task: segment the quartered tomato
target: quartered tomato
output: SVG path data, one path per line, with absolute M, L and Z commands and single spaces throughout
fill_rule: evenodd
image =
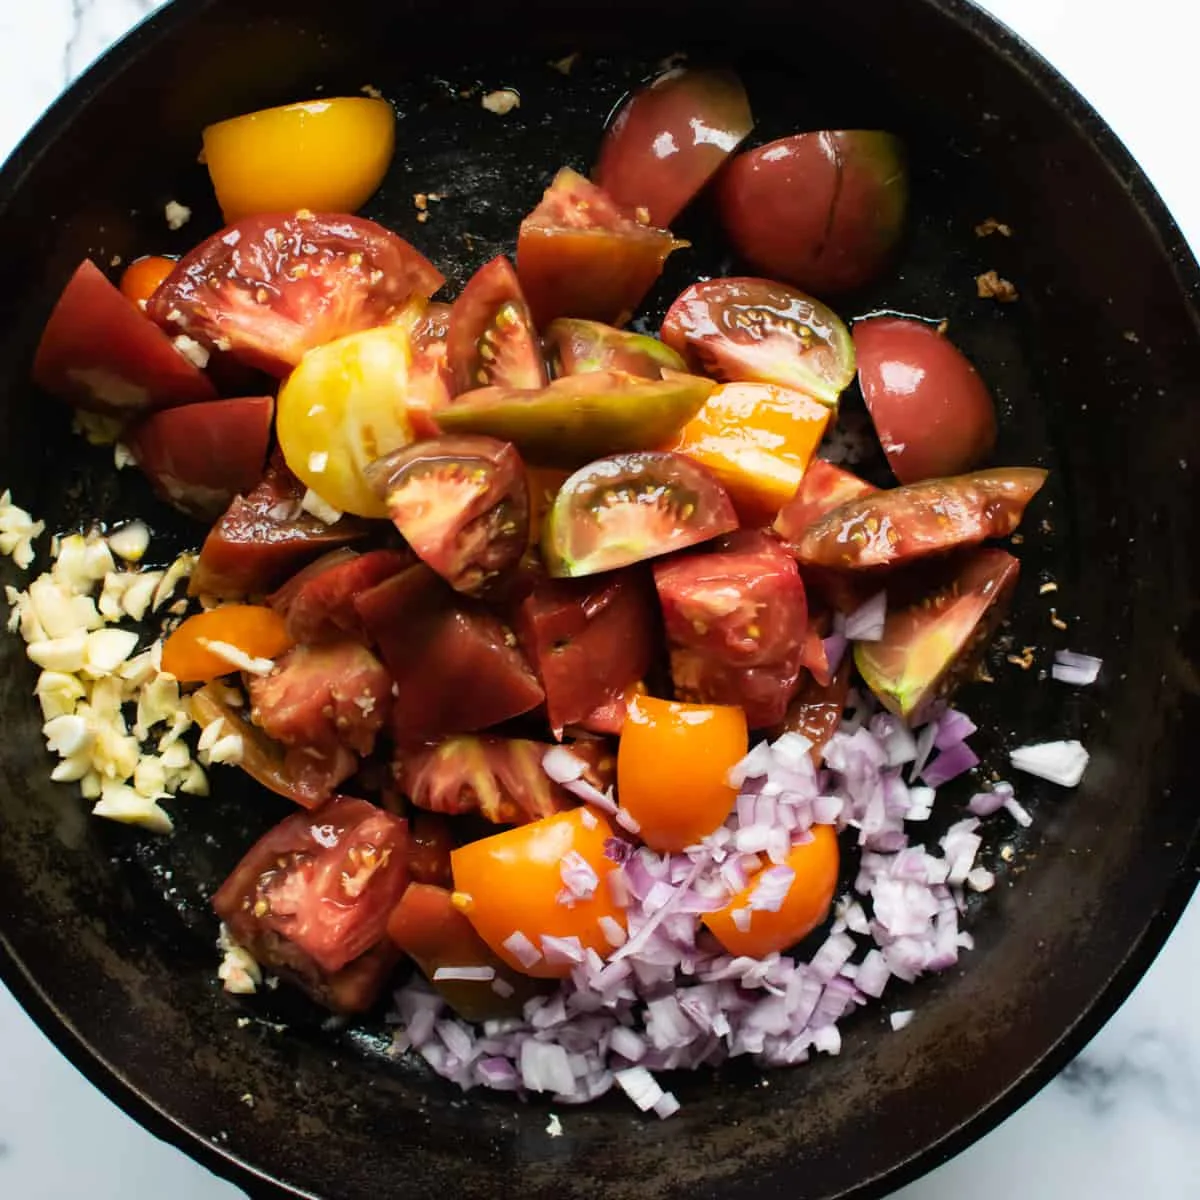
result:
M 548 778 L 541 763 L 550 745 L 530 740 L 488 735 L 451 737 L 437 744 L 398 751 L 393 767 L 397 785 L 416 807 L 453 816 L 474 812 L 495 824 L 516 825 L 542 818 L 572 805 L 567 795 Z
M 695 417 L 685 426 L 671 447 L 705 465 L 723 483 L 745 524 L 763 524 L 771 520 L 795 494 L 823 436 L 830 417 L 830 409 L 802 393 L 768 384 L 725 384 L 711 394 Z
M 303 483 L 336 509 L 378 519 L 387 515 L 387 508 L 366 477 L 367 468 L 377 459 L 412 442 L 416 435 L 405 401 L 413 352 L 409 332 L 401 326 L 389 325 L 344 337 L 309 352 L 279 390 L 277 425 L 278 441 L 289 467 Z
M 294 215 L 251 216 L 214 235 L 183 258 L 151 299 L 147 312 L 164 329 L 188 334 L 206 346 L 226 350 L 243 363 L 281 377 L 297 365 L 308 350 L 386 322 L 413 296 L 428 298 L 445 282 L 441 273 L 413 247 L 374 222 L 341 214 L 315 214 L 303 209 Z
M 395 139 L 395 112 L 386 100 L 363 97 L 342 97 L 290 104 L 238 116 L 207 127 L 203 133 L 204 158 L 226 222 L 234 222 L 251 215 L 287 212 L 303 209 L 324 212 L 354 212 L 376 191 L 391 161 Z
M 53 309 L 38 346 L 33 367 L 33 380 L 40 388 L 80 409 L 127 416 L 169 406 L 215 399 L 215 389 L 203 372 L 189 359 L 117 289 L 91 261 L 85 260 L 73 275 Z
M 727 783 L 727 774 L 748 752 L 748 734 L 745 713 L 736 707 L 679 703 L 643 696 L 633 699 L 619 740 L 617 793 L 622 808 L 638 822 L 640 839 L 654 850 L 677 852 L 700 841 L 724 822 L 733 807 L 738 791 Z
M 450 401 L 452 394 L 452 378 L 448 361 L 448 334 L 452 312 L 451 306 L 443 303 L 412 300 L 392 322 L 410 330 L 412 353 L 408 383 L 405 390 L 405 406 L 416 436 L 420 438 L 436 436 L 438 429 L 433 416 Z
M 409 877 L 413 882 L 447 888 L 452 886 L 450 854 L 456 844 L 449 819 L 435 813 L 418 811 L 409 816 L 408 867 Z
M 724 489 L 707 469 L 683 455 L 666 452 L 643 452 L 604 458 L 574 473 L 560 489 L 545 525 L 542 550 L 547 569 L 554 578 L 595 575 L 696 545 L 737 528 L 737 516 Z
M 821 752 L 840 724 L 846 704 L 851 674 L 851 659 L 847 656 L 827 684 L 822 684 L 812 673 L 804 677 L 781 722 L 770 731 L 772 739 L 790 731 L 802 735 L 812 743 L 811 756 L 818 765 L 821 760 Z
M 920 717 L 934 701 L 947 698 L 958 685 L 970 678 L 1005 614 L 1019 574 L 1019 562 L 999 549 L 981 549 L 948 563 L 939 574 L 939 580 L 915 602 L 889 609 L 880 641 L 855 643 L 855 663 L 864 680 L 884 706 L 907 720 Z
M 914 484 L 875 493 L 842 505 L 803 532 L 792 548 L 802 565 L 858 570 L 898 565 L 1011 534 L 1018 527 L 1026 506 L 1044 484 L 1048 472 L 1037 468 L 998 468 L 989 471 Z
M 649 224 L 667 227 L 752 130 L 753 120 L 746 92 L 737 76 L 727 70 L 677 69 L 667 71 L 631 96 L 606 130 L 594 176 L 596 183 L 624 208 L 644 211 Z
M 818 301 L 782 284 L 755 278 L 723 278 L 694 284 L 681 293 L 666 314 L 661 331 L 662 340 L 682 355 L 691 367 L 724 382 L 758 382 L 796 389 L 833 408 L 855 373 L 854 347 L 847 327 L 832 311 Z
M 162 669 L 183 683 L 202 682 L 237 672 L 240 668 L 209 648 L 211 643 L 219 643 L 253 658 L 273 660 L 292 647 L 293 641 L 282 618 L 270 608 L 258 605 L 230 604 L 195 614 L 186 620 L 170 634 L 163 646 Z
M 521 223 L 517 255 L 517 270 L 537 327 L 543 328 L 557 317 L 585 318 L 616 325 L 624 325 L 657 280 L 670 253 L 688 244 L 677 240 L 666 230 L 650 227 L 626 216 L 605 192 L 574 171 L 565 168 L 559 172 L 538 207 Z
M 367 980 L 352 991 L 338 987 L 338 974 L 378 946 L 386 937 L 388 917 L 407 886 L 405 863 L 406 823 L 362 800 L 339 797 L 318 811 L 291 815 L 255 843 L 213 898 L 213 906 L 238 943 L 246 947 L 262 965 L 286 973 L 320 1001 L 343 1011 L 363 1011 L 373 1002 L 398 956 L 383 956 Z
M 540 543 L 545 519 L 553 504 L 558 492 L 572 472 L 559 468 L 533 467 L 527 466 L 526 471 L 530 500 L 530 517 L 529 528 L 530 548 L 537 547 Z
M 237 495 L 250 492 L 263 476 L 274 420 L 274 400 L 268 396 L 211 401 L 201 405 L 189 405 L 154 412 L 123 433 L 123 440 L 160 497 L 183 512 L 209 521 L 220 515 Z
M 603 848 L 614 832 L 603 815 L 579 807 L 460 847 L 452 853 L 456 902 L 491 950 L 514 970 L 538 978 L 566 978 L 573 965 L 568 956 L 555 954 L 544 938 L 577 939 L 581 951 L 594 950 L 603 957 L 612 951 L 612 942 L 604 927 L 613 922 L 624 931 L 625 917 L 612 896 L 607 878 L 618 865 L 606 856 Z M 572 865 L 580 863 L 595 875 L 594 888 L 580 886 L 570 905 L 561 900 Z M 517 934 L 538 954 L 535 961 L 523 962 L 510 946 Z
M 448 337 L 448 357 L 456 394 L 488 386 L 534 389 L 544 386 L 548 378 L 531 315 L 516 274 L 507 258 L 500 255 L 479 269 L 467 284 L 453 308 Z
M 720 176 L 716 190 L 722 223 L 737 252 L 758 271 L 820 295 L 844 292 L 867 284 L 886 267 L 903 231 L 908 199 L 908 176 L 903 144 L 892 133 L 854 130 L 805 133 L 784 138 L 738 156 Z
M 850 472 L 821 459 L 815 459 L 806 470 L 794 495 L 782 508 L 775 520 L 773 528 L 786 542 L 795 543 L 806 530 L 842 504 L 876 493 L 878 489 Z
M 173 270 L 176 264 L 176 259 L 159 256 L 143 256 L 133 261 L 123 271 L 120 282 L 120 291 L 128 299 L 143 310 L 155 291 Z
M 366 527 L 360 522 L 344 518 L 331 526 L 304 511 L 301 504 L 305 489 L 277 455 L 258 486 L 245 497 L 237 497 L 206 537 L 189 586 L 190 594 L 232 599 L 269 592 L 296 570 L 322 553 L 366 536 Z
M 681 356 L 656 338 L 615 328 L 598 322 L 568 318 L 561 318 L 551 322 L 544 333 L 543 342 L 547 358 L 556 377 L 606 371 L 618 372 L 657 380 L 662 378 L 663 369 L 685 372 L 687 367 Z
M 450 406 L 437 414 L 438 424 L 447 432 L 484 434 L 512 442 L 531 463 L 547 466 L 575 467 L 601 456 L 667 443 L 695 414 L 715 386 L 710 380 L 679 373 L 668 379 L 650 380 L 615 371 L 604 371 L 564 377 L 537 391 L 489 388 L 463 394 Z
M 824 921 L 829 912 L 836 887 L 839 867 L 839 852 L 836 832 L 831 825 L 814 825 L 811 830 L 812 840 L 793 846 L 782 867 L 768 867 L 750 879 L 746 888 L 735 896 L 725 908 L 703 916 L 702 921 L 729 955 L 758 958 L 784 951 L 798 942 Z M 792 877 L 778 909 L 755 907 L 756 893 L 766 870 L 792 871 Z
M 388 454 L 368 467 L 367 477 L 386 504 L 388 515 L 414 552 L 457 590 L 467 594 L 480 594 L 517 564 L 528 546 L 529 492 L 523 463 L 512 445 L 489 437 L 464 435 L 437 437 Z
M 976 468 L 993 451 L 996 437 L 996 414 L 991 394 L 970 361 L 942 334 L 925 322 L 889 317 L 877 317 L 855 323 L 853 331 L 860 385 L 875 428 L 894 474 L 903 485 L 956 474 Z
M 521 604 L 516 624 L 519 639 L 544 688 L 549 724 L 557 737 L 567 725 L 584 724 L 596 710 L 618 703 L 649 669 L 658 639 L 658 618 L 647 578 L 637 570 L 630 569 L 580 580 L 547 580 L 540 582 Z

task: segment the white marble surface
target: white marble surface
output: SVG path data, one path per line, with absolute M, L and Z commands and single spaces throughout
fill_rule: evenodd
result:
M 1200 904 L 1198 899 L 1133 997 L 1077 1060 L 1024 1109 L 957 1159 L 896 1194 L 896 1200 L 1010 1200 L 1057 1200 L 1069 1196 L 1193 1200 L 1200 1195 L 1200 1024 L 1195 1019 L 1195 997 L 1200 985 Z M 1135 9 L 1122 0 L 988 0 L 986 5 L 1046 55 L 1088 96 L 1144 165 L 1194 246 L 1200 246 L 1200 182 L 1187 113 L 1195 111 L 1194 49 L 1200 14 L 1193 0 L 1140 0 Z M 130 1200 L 171 1195 L 175 1200 L 236 1200 L 238 1192 L 139 1128 L 74 1072 L 0 986 L 0 1196 L 49 1200 L 86 1195 L 91 1200 Z M 5 155 L 59 90 L 141 17 L 158 6 L 158 0 L 0 0 L 0 156 Z

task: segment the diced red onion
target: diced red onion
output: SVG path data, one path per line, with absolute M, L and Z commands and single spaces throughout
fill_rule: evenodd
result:
M 1015 768 L 1065 787 L 1074 787 L 1080 782 L 1089 760 L 1089 754 L 1078 740 L 1040 743 L 1024 746 L 1010 752 L 1010 760 Z
M 963 742 L 977 731 L 975 723 L 965 714 L 953 709 L 948 709 L 936 720 L 936 732 L 934 736 L 934 747 L 940 750 L 946 750 L 956 744 Z
M 614 1080 L 636 1106 L 644 1112 L 652 1108 L 660 1101 L 664 1094 L 652 1075 L 643 1067 L 636 1066 L 614 1072 Z
M 970 889 L 979 893 L 991 890 L 995 883 L 995 877 L 992 872 L 981 866 L 977 866 L 967 873 L 965 882 Z
M 665 1091 L 653 1105 L 653 1110 L 660 1119 L 666 1119 L 679 1111 L 680 1103 L 673 1093 Z
M 558 745 L 547 750 L 542 759 L 542 767 L 548 777 L 555 783 L 563 785 L 582 778 L 588 769 L 587 762 L 575 755 L 565 746 Z
M 568 850 L 560 862 L 560 875 L 566 891 L 574 898 L 580 900 L 589 900 L 594 896 L 599 880 L 597 873 L 578 851 Z
M 599 918 L 598 924 L 608 944 L 615 948 L 621 946 L 627 938 L 627 932 L 616 919 L 606 914 Z
M 909 774 L 910 782 L 920 778 L 934 746 L 934 742 L 937 734 L 937 721 L 929 721 L 918 732 L 916 738 L 916 753 Z
M 527 1040 L 520 1044 L 519 1059 L 519 1069 L 523 1085 L 527 1090 L 541 1092 L 566 1093 L 574 1089 L 575 1080 L 566 1050 L 561 1046 L 551 1042 Z
M 967 807 L 971 814 L 978 817 L 986 817 L 994 814 L 1003 808 L 1008 796 L 1004 793 L 994 789 L 973 794 L 968 802 Z
M 881 639 L 884 631 L 887 607 L 886 592 L 881 590 L 848 615 L 845 620 L 844 633 L 847 639 L 853 641 L 877 641 Z
M 796 878 L 795 870 L 786 866 L 772 866 L 760 874 L 748 901 L 749 908 L 754 911 L 778 912 L 787 896 Z
M 1077 686 L 1087 686 L 1096 681 L 1103 663 L 1102 659 L 1089 655 L 1066 650 L 1060 650 L 1055 652 L 1055 661 L 1051 671 L 1052 678 L 1058 681 Z
M 966 743 L 958 742 L 940 752 L 935 759 L 921 770 L 920 778 L 929 786 L 935 788 L 939 787 L 978 765 L 980 759 Z
M 889 1019 L 892 1030 L 897 1032 L 907 1027 L 911 1022 L 915 1014 L 912 1010 L 901 1010 L 890 1014 Z
M 514 988 L 508 981 L 501 977 L 497 976 L 492 981 L 491 986 L 493 991 L 502 998 L 510 998 L 514 993 Z
M 490 966 L 444 966 L 436 969 L 433 976 L 433 982 L 454 981 L 492 981 L 495 977 L 495 969 Z
M 628 832 L 636 836 L 640 831 L 640 824 L 626 809 L 622 808 L 616 811 L 616 820 L 618 824 Z
M 1004 802 L 1004 808 L 1018 825 L 1024 828 L 1030 827 L 1033 822 L 1033 818 L 1026 808 L 1016 800 L 1014 796 L 1009 796 Z
M 584 961 L 584 951 L 578 936 L 573 935 L 565 937 L 544 934 L 541 938 L 542 953 L 547 963 L 553 965 L 577 964 Z
M 543 955 L 523 932 L 518 930 L 502 942 L 504 949 L 514 956 L 523 967 L 528 968 L 533 966 L 540 961 Z
M 823 648 L 830 673 L 836 672 L 842 663 L 848 644 L 846 636 L 842 633 L 834 633 L 823 639 Z
M 928 787 L 916 786 L 909 789 L 910 806 L 905 816 L 906 821 L 910 822 L 927 820 L 931 816 L 935 797 L 935 789 Z

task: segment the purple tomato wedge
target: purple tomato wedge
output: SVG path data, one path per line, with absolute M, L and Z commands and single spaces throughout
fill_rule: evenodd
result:
M 656 380 L 662 378 L 664 369 L 686 372 L 686 364 L 681 356 L 656 338 L 615 328 L 598 322 L 569 318 L 561 318 L 552 322 L 545 331 L 543 341 L 547 358 L 556 377 L 607 371 L 613 371 Z

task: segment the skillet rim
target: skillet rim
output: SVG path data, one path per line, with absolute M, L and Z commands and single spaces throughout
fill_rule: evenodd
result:
M 1149 969 L 1180 920 L 1200 882 L 1200 816 L 1161 905 L 1128 950 L 1111 978 L 1083 1012 L 1063 1030 L 1049 1051 L 1022 1070 L 1002 1092 L 945 1136 L 919 1149 L 884 1173 L 843 1194 L 842 1200 L 879 1200 L 951 1159 L 1005 1121 L 1052 1080 L 1076 1057 L 1120 1008 Z M 1200 265 L 1172 214 L 1131 152 L 1080 92 L 1014 30 L 970 0 L 917 0 L 946 20 L 960 25 L 992 55 L 1006 59 L 1024 75 L 1029 85 L 1047 96 L 1098 151 L 1106 167 L 1120 179 L 1132 205 L 1153 230 L 1180 286 L 1180 296 L 1200 332 Z M 123 1076 L 120 1067 L 97 1052 L 44 992 L 0 928 L 0 980 L 51 1043 L 93 1086 L 145 1129 L 250 1196 L 321 1198 L 277 1179 L 198 1134 Z M 114 43 L 49 106 L 0 167 L 0 211 L 19 190 L 26 174 L 91 101 L 92 96 L 174 27 L 193 21 L 219 0 L 170 0 Z

